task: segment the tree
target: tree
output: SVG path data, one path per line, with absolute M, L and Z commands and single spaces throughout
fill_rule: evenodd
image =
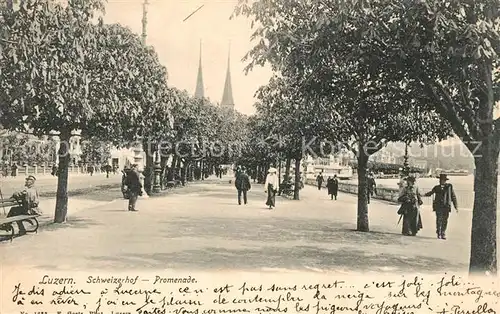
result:
M 474 156 L 475 169 L 474 188 L 475 193 L 471 237 L 470 272 L 497 272 L 497 237 L 496 232 L 498 172 L 498 160 L 500 148 L 500 118 L 494 116 L 494 111 L 500 96 L 500 76 L 498 71 L 500 47 L 500 21 L 499 2 L 492 0 L 467 1 L 435 0 L 428 0 L 417 2 L 385 1 L 387 6 L 384 17 L 372 26 L 374 35 L 385 43 L 383 58 L 396 60 L 392 65 L 406 72 L 424 91 L 433 101 L 434 109 L 451 124 L 452 129 Z M 373 14 L 377 14 L 382 10 L 376 11 L 369 7 Z
M 14 132 L 11 132 L 0 135 L 0 146 L 3 150 L 2 161 L 7 162 L 20 164 L 39 165 L 44 165 L 54 161 L 56 149 L 56 142 L 49 138 L 38 138 L 32 135 Z
M 444 124 L 436 113 L 425 109 L 430 107 L 432 99 L 422 96 L 418 87 L 410 84 L 410 78 L 395 70 L 387 71 L 382 62 L 363 62 L 367 55 L 365 48 L 367 34 L 369 27 L 361 14 L 337 13 L 336 1 L 310 2 L 293 2 L 276 0 L 269 3 L 258 1 L 249 6 L 244 0 L 237 9 L 235 14 L 244 14 L 253 18 L 257 29 L 252 37 L 258 40 L 256 45 L 245 57 L 250 60 L 247 69 L 269 62 L 274 69 L 290 80 L 295 92 L 301 93 L 308 104 L 312 104 L 333 116 L 330 120 L 334 122 L 334 138 L 341 139 L 344 145 L 356 154 L 358 161 L 358 206 L 357 231 L 369 231 L 367 196 L 367 169 L 369 157 L 380 149 L 389 141 L 431 141 L 449 136 L 449 128 Z M 416 104 L 407 110 L 409 103 Z
M 111 144 L 108 142 L 104 142 L 96 138 L 90 138 L 82 141 L 81 145 L 82 149 L 82 153 L 80 157 L 82 161 L 87 164 L 107 165 L 111 156 Z
M 67 190 L 69 157 L 68 150 L 71 133 L 80 129 L 83 138 L 90 134 L 103 139 L 118 141 L 137 136 L 148 122 L 147 109 L 165 103 L 166 71 L 159 63 L 154 50 L 143 45 L 138 35 L 119 25 L 104 25 L 101 18 L 97 24 L 93 23 L 94 17 L 104 9 L 102 0 L 70 0 L 66 6 L 51 0 L 25 0 L 18 11 L 2 11 L 1 27 L 7 37 L 2 39 L 2 52 L 0 60 L 0 101 L 2 108 L 0 122 L 6 129 L 17 130 L 25 123 L 36 136 L 47 135 L 53 131 L 58 133 L 62 143 L 59 153 L 59 172 L 55 215 L 54 222 L 65 222 L 67 210 Z
M 278 156 L 276 150 L 273 149 L 272 137 L 269 136 L 269 125 L 267 122 L 267 116 L 259 110 L 257 110 L 257 114 L 249 117 L 247 124 L 248 131 L 246 140 L 245 141 L 246 145 L 243 146 L 241 156 L 237 159 L 236 163 L 247 167 L 252 173 L 254 178 L 260 183 L 264 183 L 265 173 L 268 169 L 276 160 Z M 260 105 L 256 104 L 257 108 Z
M 293 81 L 286 78 L 274 75 L 270 80 L 268 84 L 260 88 L 257 92 L 257 99 L 260 101 L 256 107 L 261 117 L 264 117 L 267 125 L 267 137 L 272 138 L 275 142 L 272 148 L 278 153 L 278 156 L 283 155 L 286 160 L 286 179 L 288 179 L 288 172 L 290 167 L 291 159 L 295 160 L 294 187 L 294 199 L 299 200 L 299 194 L 301 179 L 301 161 L 308 153 L 316 157 L 324 157 L 323 150 L 318 149 L 321 143 L 315 143 L 316 137 L 320 137 L 332 129 L 337 123 L 326 109 L 329 108 L 322 103 L 309 101 L 307 95 L 301 94 L 297 88 L 293 85 Z M 304 142 L 311 145 L 304 146 Z

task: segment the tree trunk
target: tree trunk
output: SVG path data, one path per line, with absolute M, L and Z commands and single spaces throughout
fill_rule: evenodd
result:
M 289 174 L 291 166 L 291 162 L 292 158 L 291 157 L 287 157 L 286 159 L 285 170 L 285 181 L 288 181 L 290 178 L 290 174 Z
M 190 182 L 194 180 L 194 172 L 195 164 L 190 164 L 190 166 L 188 168 L 188 178 L 187 178 Z
M 178 158 L 176 154 L 174 152 L 172 159 L 170 168 L 173 170 L 175 169 L 177 161 L 177 157 Z
M 69 149 L 69 145 L 70 141 L 71 133 L 70 131 L 61 131 L 60 138 L 60 146 L 58 152 L 59 159 L 58 170 L 58 179 L 56 198 L 56 203 L 54 219 L 54 223 L 64 223 L 66 220 L 68 208 L 68 168 L 70 160 Z
M 183 162 L 182 158 L 178 158 L 176 161 L 175 169 L 178 174 L 180 175 L 181 162 Z
M 161 156 L 160 158 L 161 174 L 160 179 L 160 183 L 161 189 L 165 189 L 164 188 L 166 184 L 165 180 L 165 176 L 167 175 L 165 172 L 167 166 L 168 156 Z
M 364 143 L 360 142 L 358 148 L 358 154 L 357 158 L 358 164 L 357 166 L 358 170 L 358 193 L 357 216 L 357 231 L 368 232 L 369 230 L 368 205 L 368 193 L 367 176 L 368 156 L 365 150 Z
M 282 161 L 279 155 L 278 157 L 278 178 L 279 186 L 280 186 L 282 181 L 281 180 L 282 176 L 281 171 L 282 165 Z
M 142 174 L 146 175 L 144 177 L 144 188 L 147 194 L 151 196 L 154 177 L 154 156 L 151 154 L 147 153 L 146 156 L 146 171 Z
M 490 135 L 490 139 L 483 141 L 479 151 L 474 154 L 479 156 L 475 158 L 474 196 L 474 202 L 471 235 L 471 244 L 469 273 L 482 273 L 489 272 L 495 274 L 497 273 L 497 247 L 496 243 L 497 237 L 496 233 L 497 205 L 498 165 L 499 148 L 498 140 L 491 139 L 494 137 Z
M 296 158 L 295 161 L 295 178 L 294 195 L 293 199 L 296 200 L 300 200 L 299 194 L 300 188 L 300 178 L 301 180 L 300 172 L 300 168 L 301 158 Z
M 203 160 L 201 160 L 200 163 L 201 179 L 202 180 L 206 179 L 205 178 L 205 164 Z
M 190 166 L 191 163 L 187 158 L 186 161 L 183 166 L 183 172 L 181 169 L 181 181 L 183 185 L 185 184 L 188 173 L 188 170 Z

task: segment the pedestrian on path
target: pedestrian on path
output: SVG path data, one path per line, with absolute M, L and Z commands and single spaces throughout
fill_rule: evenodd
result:
M 126 165 L 122 171 L 121 185 L 121 189 L 124 199 L 129 199 L 129 195 L 127 190 L 126 181 L 128 174 L 128 173 L 130 170 L 131 169 L 127 166 Z
M 235 181 L 235 186 L 238 192 L 238 204 L 241 205 L 241 197 L 243 193 L 243 196 L 244 204 L 247 204 L 247 193 L 251 188 L 250 178 L 246 172 L 246 168 L 242 167 L 239 173 L 237 173 Z
M 316 176 L 317 187 L 318 185 L 318 190 L 321 190 L 322 186 L 323 181 L 324 183 L 324 178 L 322 174 L 323 173 L 319 173 L 317 177 Z
M 26 178 L 25 184 L 25 188 L 21 191 L 17 192 L 12 195 L 12 198 L 16 200 L 19 205 L 11 208 L 8 213 L 7 217 L 11 217 L 23 215 L 27 215 L 40 214 L 38 207 L 39 203 L 39 197 L 37 189 L 35 188 L 35 184 L 36 178 L 32 174 Z M 19 235 L 23 235 L 27 233 L 22 221 L 16 221 L 19 229 Z
M 376 184 L 374 175 L 372 171 L 371 170 L 368 174 L 367 179 L 367 193 L 368 191 L 367 199 L 367 203 L 370 204 L 370 200 L 373 196 L 375 193 L 375 195 L 377 194 L 376 189 Z
M 328 190 L 328 194 L 332 197 L 331 198 L 332 201 L 335 196 L 335 200 L 337 200 L 338 188 L 338 180 L 336 175 L 335 174 L 333 178 L 329 177 L 328 176 L 327 184 L 326 186 Z
M 58 176 L 58 168 L 56 164 L 53 164 L 51 174 L 53 176 Z
M 136 211 L 136 203 L 139 196 L 142 195 L 142 185 L 139 174 L 137 168 L 137 164 L 133 164 L 131 170 L 127 174 L 125 181 L 126 186 L 129 200 L 128 209 L 130 211 Z
M 11 167 L 11 175 L 12 177 L 16 177 L 17 175 L 17 170 L 18 168 L 16 163 L 13 163 Z
M 277 175 L 277 169 L 276 169 L 272 167 L 268 170 L 268 173 L 266 177 L 264 186 L 265 188 L 265 192 L 268 194 L 267 197 L 266 205 L 271 209 L 276 206 L 275 205 L 275 198 L 279 184 L 279 179 Z
M 446 183 L 448 179 L 446 174 L 440 174 L 439 179 L 439 185 L 434 186 L 432 190 L 424 194 L 424 196 L 430 196 L 435 194 L 433 205 L 433 210 L 436 214 L 436 231 L 438 239 L 446 240 L 446 231 L 448 223 L 449 215 L 451 211 L 451 205 L 453 205 L 458 214 L 458 208 L 456 195 L 455 195 L 452 184 Z
M 417 186 L 415 184 L 416 178 L 411 176 L 406 178 L 407 184 L 402 190 L 398 200 L 402 204 L 397 214 L 402 215 L 403 224 L 402 225 L 402 234 L 406 236 L 416 236 L 419 230 L 423 228 L 419 207 L 423 204 L 420 193 Z

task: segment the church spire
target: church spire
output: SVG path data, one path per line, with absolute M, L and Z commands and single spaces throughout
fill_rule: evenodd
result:
M 221 104 L 222 107 L 227 108 L 233 110 L 234 108 L 234 101 L 232 91 L 231 77 L 230 68 L 230 47 L 229 45 L 228 62 L 226 76 L 224 90 L 222 99 Z
M 198 98 L 204 98 L 204 87 L 202 69 L 202 50 L 201 41 L 200 39 L 200 44 L 199 61 L 199 65 L 197 79 L 196 87 L 195 92 L 195 97 Z

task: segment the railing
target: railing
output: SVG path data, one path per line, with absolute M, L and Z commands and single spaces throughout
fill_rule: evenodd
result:
M 16 176 L 39 175 L 50 175 L 52 172 L 52 167 L 48 166 L 31 166 L 28 165 L 24 166 L 19 166 L 16 171 Z M 69 166 L 67 171 L 71 174 L 84 174 L 88 173 L 87 167 L 75 166 Z M 101 173 L 100 168 L 96 168 L 94 172 L 96 174 Z M 12 170 L 8 170 L 7 177 L 11 177 Z M 3 171 L 0 171 L 0 177 L 3 176 Z
M 474 200 L 474 192 L 469 190 L 454 190 L 457 198 L 457 202 L 460 209 L 469 209 L 473 208 Z M 399 188 L 381 187 L 376 187 L 377 192 L 378 193 L 371 198 L 384 200 L 396 203 L 399 196 Z M 358 194 L 358 188 L 357 184 L 342 182 L 341 180 L 339 183 L 339 191 L 352 194 Z M 431 197 L 422 197 L 423 205 L 432 205 L 433 200 L 433 196 Z M 306 183 L 309 185 L 317 185 L 315 179 L 307 179 Z M 432 189 L 426 188 L 419 188 L 420 192 L 422 195 L 430 191 Z M 500 207 L 500 197 L 498 197 L 498 207 Z

